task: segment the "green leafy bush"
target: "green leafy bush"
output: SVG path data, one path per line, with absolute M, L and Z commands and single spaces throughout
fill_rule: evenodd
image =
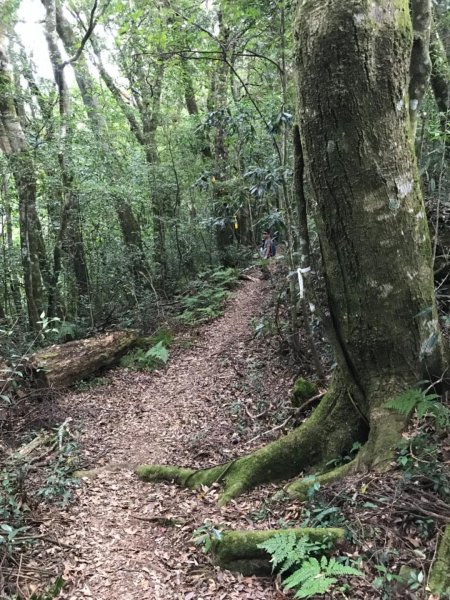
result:
M 438 437 L 430 432 L 422 431 L 410 439 L 403 439 L 398 446 L 397 463 L 403 472 L 403 476 L 406 481 L 423 481 L 430 487 L 445 501 L 450 500 L 450 473 L 448 467 L 442 459 L 442 445 Z
M 193 534 L 192 538 L 195 545 L 202 547 L 204 553 L 208 553 L 212 549 L 213 540 L 217 540 L 220 541 L 222 537 L 222 533 L 221 530 L 213 526 L 211 522 L 207 520 L 200 527 L 196 528 Z
M 179 318 L 184 324 L 195 325 L 217 317 L 222 314 L 222 307 L 224 303 L 229 297 L 229 292 L 221 287 L 217 289 L 209 287 L 194 295 L 186 297 L 181 300 L 181 304 L 183 311 Z
M 179 319 L 183 324 L 190 325 L 197 325 L 215 318 L 221 315 L 224 303 L 229 298 L 230 294 L 229 290 L 234 287 L 238 279 L 239 271 L 233 268 L 227 268 L 206 272 L 200 275 L 198 280 L 191 283 L 189 290 L 191 294 L 180 297 L 181 313 Z

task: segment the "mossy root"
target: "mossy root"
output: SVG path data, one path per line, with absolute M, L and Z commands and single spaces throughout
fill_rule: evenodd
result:
M 297 528 L 293 529 L 254 531 L 224 531 L 220 540 L 216 540 L 213 546 L 215 561 L 222 568 L 239 572 L 246 576 L 255 575 L 266 575 L 271 573 L 270 555 L 264 550 L 257 547 L 260 544 L 278 533 L 293 533 L 298 539 L 307 536 L 312 541 L 322 541 L 326 540 L 334 544 L 342 543 L 345 538 L 345 528 Z
M 435 561 L 431 569 L 428 585 L 429 589 L 433 594 L 438 596 L 443 595 L 450 598 L 450 525 L 447 525 L 444 530 L 443 534 L 438 547 Z
M 322 486 L 329 484 L 348 475 L 357 470 L 357 461 L 355 458 L 354 460 L 322 474 L 316 476 L 312 478 L 308 477 L 295 482 L 289 485 L 287 489 L 288 494 L 300 500 L 305 500 L 307 497 L 307 493 L 313 482 L 317 482 Z
M 348 398 L 347 388 L 337 385 L 330 389 L 312 415 L 306 422 L 286 435 L 246 456 L 216 467 L 200 470 L 160 465 L 142 465 L 136 470 L 137 476 L 146 481 L 173 481 L 180 485 L 193 488 L 216 483 L 223 483 L 223 492 L 219 500 L 220 504 L 224 504 L 231 499 L 260 484 L 288 479 L 297 476 L 302 472 L 318 466 L 350 450 L 355 441 L 364 441 L 367 436 L 367 429 L 364 422 Z

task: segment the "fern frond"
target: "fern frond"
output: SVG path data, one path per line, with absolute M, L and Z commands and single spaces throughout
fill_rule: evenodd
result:
M 416 406 L 424 397 L 423 393 L 419 390 L 415 389 L 411 389 L 396 397 L 387 403 L 386 402 L 386 407 L 397 411 L 402 414 L 408 415 L 414 410 Z
M 295 553 L 293 553 L 285 559 L 280 568 L 278 573 L 281 575 L 285 573 L 290 570 L 290 569 L 296 565 L 298 565 L 299 562 Z
M 304 583 L 304 584 L 295 595 L 294 598 L 309 598 L 317 595 L 321 595 L 328 591 L 331 586 L 337 582 L 337 579 L 332 577 L 323 577 L 316 579 L 310 579 Z
M 341 576 L 345 575 L 358 576 L 362 576 L 363 574 L 361 571 L 353 567 L 348 566 L 338 562 L 335 558 L 331 558 L 326 568 L 322 567 L 326 575 L 332 575 Z
M 271 555 L 272 571 L 279 565 L 288 559 L 293 561 L 291 565 L 295 563 L 295 559 L 292 555 L 297 542 L 295 534 L 292 531 L 287 533 L 277 533 L 267 540 L 257 545 L 257 547 L 266 550 Z
M 310 558 L 304 562 L 302 566 L 284 581 L 284 585 L 285 589 L 290 589 L 298 586 L 305 582 L 308 579 L 317 577 L 321 572 L 321 568 L 319 562 L 316 558 Z

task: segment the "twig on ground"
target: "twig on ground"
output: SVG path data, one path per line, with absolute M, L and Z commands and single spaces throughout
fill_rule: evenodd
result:
M 296 409 L 296 415 L 301 414 L 302 411 L 309 406 L 315 401 L 320 399 L 325 395 L 326 391 L 327 390 L 324 390 L 319 393 L 306 401 Z
M 260 438 L 275 432 L 283 428 L 293 417 L 293 415 L 290 415 L 287 419 L 280 424 L 273 428 L 263 433 L 259 434 L 245 443 L 248 445 L 253 442 Z

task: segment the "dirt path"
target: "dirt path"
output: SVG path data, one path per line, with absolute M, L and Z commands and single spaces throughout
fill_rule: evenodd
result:
M 62 597 L 68 599 L 94 598 L 98 600 L 243 599 L 270 599 L 281 598 L 272 581 L 243 577 L 215 569 L 209 560 L 191 542 L 192 531 L 209 518 L 214 524 L 235 527 L 253 527 L 248 515 L 260 506 L 264 491 L 220 509 L 216 502 L 218 491 L 214 489 L 199 493 L 166 484 L 150 485 L 141 482 L 133 475 L 132 466 L 142 462 L 155 462 L 205 465 L 223 461 L 243 453 L 266 439 L 265 435 L 248 446 L 246 441 L 270 429 L 274 421 L 256 422 L 251 417 L 264 406 L 282 406 L 290 384 L 290 375 L 270 360 L 271 349 L 253 339 L 249 321 L 260 311 L 265 283 L 253 280 L 242 285 L 229 305 L 224 316 L 199 330 L 188 348 L 176 350 L 166 370 L 151 374 L 129 372 L 119 369 L 110 374 L 107 386 L 90 391 L 66 394 L 59 402 L 62 413 L 73 418 L 74 428 L 80 428 L 80 442 L 91 468 L 109 466 L 95 478 L 84 480 L 77 492 L 77 500 L 45 527 L 67 547 L 53 547 L 54 562 L 63 562 L 66 584 Z M 167 518 L 176 519 L 175 527 L 168 525 Z

